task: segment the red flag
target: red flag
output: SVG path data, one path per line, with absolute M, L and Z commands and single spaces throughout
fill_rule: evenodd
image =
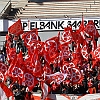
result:
M 72 83 L 73 84 L 77 84 L 82 82 L 83 78 L 82 74 L 79 68 L 75 67 L 69 67 L 71 66 L 67 67 L 66 72 L 68 78 L 69 76 L 69 78 Z
M 75 47 L 75 51 L 73 52 L 72 53 L 72 61 L 77 60 L 80 65 L 82 62 L 82 57 L 80 45 L 81 44 L 77 43 L 77 47 Z
M 100 52 L 99 54 L 100 50 L 100 44 L 92 53 L 91 51 L 92 57 L 93 58 L 97 59 L 95 60 L 100 60 Z
M 23 64 L 23 60 L 24 62 L 23 57 L 22 51 L 21 50 L 18 55 L 17 53 L 17 62 L 18 60 L 19 64 Z
M 28 55 L 31 56 L 34 52 L 36 48 L 40 56 L 41 54 L 42 56 L 43 47 L 42 49 L 43 45 L 42 47 L 43 43 L 44 42 L 38 41 L 31 41 L 29 46 L 27 46 L 28 50 Z
M 88 47 L 86 41 L 81 49 L 81 52 L 84 59 L 87 60 L 88 60 L 88 50 L 87 52 Z
M 91 42 L 92 47 L 92 51 L 94 51 L 97 47 L 96 42 L 93 38 Z
M 41 77 L 43 73 L 43 71 L 42 67 L 38 53 L 37 49 L 36 49 L 33 54 L 31 58 L 31 62 L 30 66 L 32 66 L 33 70 L 33 75 L 37 77 Z
M 56 59 L 54 58 L 58 56 L 58 48 L 59 40 L 57 36 L 53 37 L 45 41 L 43 49 L 44 54 L 44 58 L 47 58 L 45 60 L 49 63 L 51 63 L 47 61 L 50 60 L 48 61 L 52 60 Z
M 31 65 L 31 57 L 27 57 L 29 58 L 25 59 L 24 64 L 24 70 L 23 68 L 24 72 L 28 71 L 26 72 L 33 73 L 33 67 L 35 67 Z
M 27 70 L 24 74 L 23 83 L 23 85 L 27 86 L 29 89 L 29 91 L 33 91 L 32 90 L 37 83 L 38 85 L 38 81 L 35 76 L 34 76 L 30 73 L 27 72 Z
M 21 68 L 22 67 L 18 61 L 17 62 L 17 58 L 15 58 L 10 65 L 6 73 L 6 75 L 7 75 L 13 78 L 14 82 L 15 80 L 19 80 L 19 83 L 22 84 L 22 80 L 24 72 L 23 71 Z
M 60 47 L 61 51 L 60 54 L 63 60 L 66 60 L 71 57 L 71 54 L 69 46 L 67 43 L 63 43 L 65 44 L 61 44 Z
M 49 84 L 53 81 L 59 85 L 62 81 L 64 81 L 67 75 L 67 74 L 62 73 L 58 72 L 56 72 L 56 73 L 48 75 L 46 75 L 46 82 Z
M 89 21 L 84 30 L 87 34 L 93 37 L 99 37 L 99 35 L 98 31 L 97 31 L 94 23 L 92 19 L 91 21 Z
M 16 51 L 16 49 L 15 48 L 9 48 L 8 55 L 7 53 L 7 58 L 10 64 L 17 56 Z
M 22 35 L 22 39 L 24 40 L 24 44 L 27 46 L 30 46 L 30 42 L 33 41 L 38 41 L 38 29 L 34 29 L 32 30 L 27 32 Z
M 3 74 L 7 71 L 8 67 L 9 66 L 1 62 L 0 63 L 0 72 L 4 73 Z
M 61 41 L 69 44 L 70 43 L 72 42 L 72 36 L 71 35 L 72 31 L 72 27 L 66 27 L 68 28 L 64 28 L 64 31 L 61 36 Z
M 13 96 L 13 94 L 11 90 L 3 83 L 0 83 L 0 86 L 6 95 L 8 97 Z
M 2 80 L 2 83 L 5 79 L 4 73 L 0 72 L 0 80 Z
M 21 25 L 21 20 L 20 19 L 17 21 L 12 25 L 8 28 L 8 32 L 11 34 L 17 35 L 17 36 L 21 34 L 23 34 L 22 23 Z
M 53 73 L 53 72 L 49 64 L 47 63 L 46 62 L 43 68 L 43 72 L 44 71 L 46 75 L 49 75 Z

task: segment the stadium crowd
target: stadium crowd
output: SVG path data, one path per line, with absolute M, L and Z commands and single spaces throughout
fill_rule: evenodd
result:
M 78 64 L 77 65 L 80 70 L 81 70 L 82 78 L 78 83 L 73 84 L 72 80 L 70 80 L 70 76 L 68 74 L 65 79 L 58 84 L 53 79 L 49 84 L 47 81 L 47 83 L 50 88 L 49 95 L 50 93 L 55 94 L 82 94 L 80 95 L 87 94 L 100 93 L 100 61 L 98 60 L 94 66 L 93 63 L 93 59 L 94 59 L 90 53 L 92 50 L 93 45 L 92 44 L 91 40 L 88 40 L 88 60 L 83 60 L 82 65 Z M 6 36 L 6 40 L 2 50 L 0 50 L 0 61 L 9 66 L 10 64 L 9 60 L 8 59 L 7 51 L 7 47 L 6 47 L 9 42 L 9 48 L 15 48 L 17 54 L 19 54 L 21 50 L 22 52 L 22 53 L 24 61 L 28 58 L 28 50 L 21 35 L 16 36 L 18 35 L 8 33 Z M 6 84 L 8 88 L 10 88 L 14 95 L 15 99 L 16 100 L 25 100 L 25 98 L 28 98 L 28 100 L 31 100 L 31 94 L 35 92 L 42 93 L 41 82 L 42 81 L 38 81 L 38 82 L 32 89 L 32 91 L 29 91 L 27 86 L 19 84 L 19 80 L 13 81 L 11 77 L 7 77 L 5 81 L 5 85 Z M 70 51 L 70 55 L 64 60 L 68 63 L 70 63 L 73 58 L 71 58 L 72 53 L 74 53 L 77 48 L 77 46 L 75 42 L 73 40 L 71 43 Z M 50 63 L 50 68 L 52 71 L 52 73 L 61 72 L 61 68 L 58 63 Z M 46 63 L 45 59 L 42 55 L 40 58 L 41 62 L 41 66 L 44 67 Z M 95 45 L 97 48 L 97 44 L 98 38 L 96 38 L 94 39 L 96 43 Z M 40 37 L 38 35 L 38 40 L 41 41 Z M 90 39 L 90 37 L 86 35 L 87 39 Z M 46 81 L 45 79 L 44 81 Z

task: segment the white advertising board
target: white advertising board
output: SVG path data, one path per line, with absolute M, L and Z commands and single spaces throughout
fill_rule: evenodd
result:
M 3 24 L 3 20 L 1 18 L 0 23 L 0 31 L 4 31 Z
M 73 18 L 71 19 L 36 19 L 38 20 L 34 19 L 23 19 L 21 20 L 24 31 L 29 31 L 34 28 L 38 28 L 39 30 L 37 31 L 55 31 L 62 30 L 69 25 L 71 25 L 73 30 L 74 30 L 78 29 L 81 22 L 82 18 Z M 100 30 L 100 18 L 84 18 L 84 22 L 85 26 L 88 22 L 88 21 L 93 20 L 97 29 Z M 9 22 L 8 27 L 10 26 L 18 20 L 12 20 L 8 22 L 8 24 Z

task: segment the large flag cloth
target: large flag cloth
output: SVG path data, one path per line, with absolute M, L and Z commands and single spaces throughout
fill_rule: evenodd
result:
M 13 94 L 11 90 L 3 83 L 0 83 L 0 95 L 2 98 L 7 97 L 13 96 Z M 2 99 L 0 100 L 4 100 L 6 99 Z
M 56 72 L 56 73 L 48 75 L 46 75 L 46 80 L 48 84 L 52 82 L 53 81 L 59 85 L 62 81 L 64 81 L 67 75 L 67 74 L 62 73 L 58 72 Z
M 8 32 L 11 34 L 17 35 L 17 36 L 23 33 L 22 24 L 21 25 L 21 20 L 20 19 L 13 24 L 13 25 L 8 28 Z

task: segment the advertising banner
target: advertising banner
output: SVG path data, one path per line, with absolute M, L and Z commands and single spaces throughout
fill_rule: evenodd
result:
M 79 28 L 82 18 L 74 18 L 70 19 L 37 19 L 39 20 L 33 19 L 23 19 L 21 20 L 24 32 L 25 31 L 29 31 L 34 28 L 38 28 L 39 30 L 37 31 L 57 31 L 62 30 L 66 27 L 70 25 L 71 25 L 73 30 L 75 30 Z M 100 31 L 100 18 L 84 18 L 84 25 L 85 25 L 91 20 L 93 20 L 98 31 L 99 29 Z M 10 21 L 9 22 L 9 26 L 10 26 L 14 23 L 15 23 L 16 20 L 12 20 Z

